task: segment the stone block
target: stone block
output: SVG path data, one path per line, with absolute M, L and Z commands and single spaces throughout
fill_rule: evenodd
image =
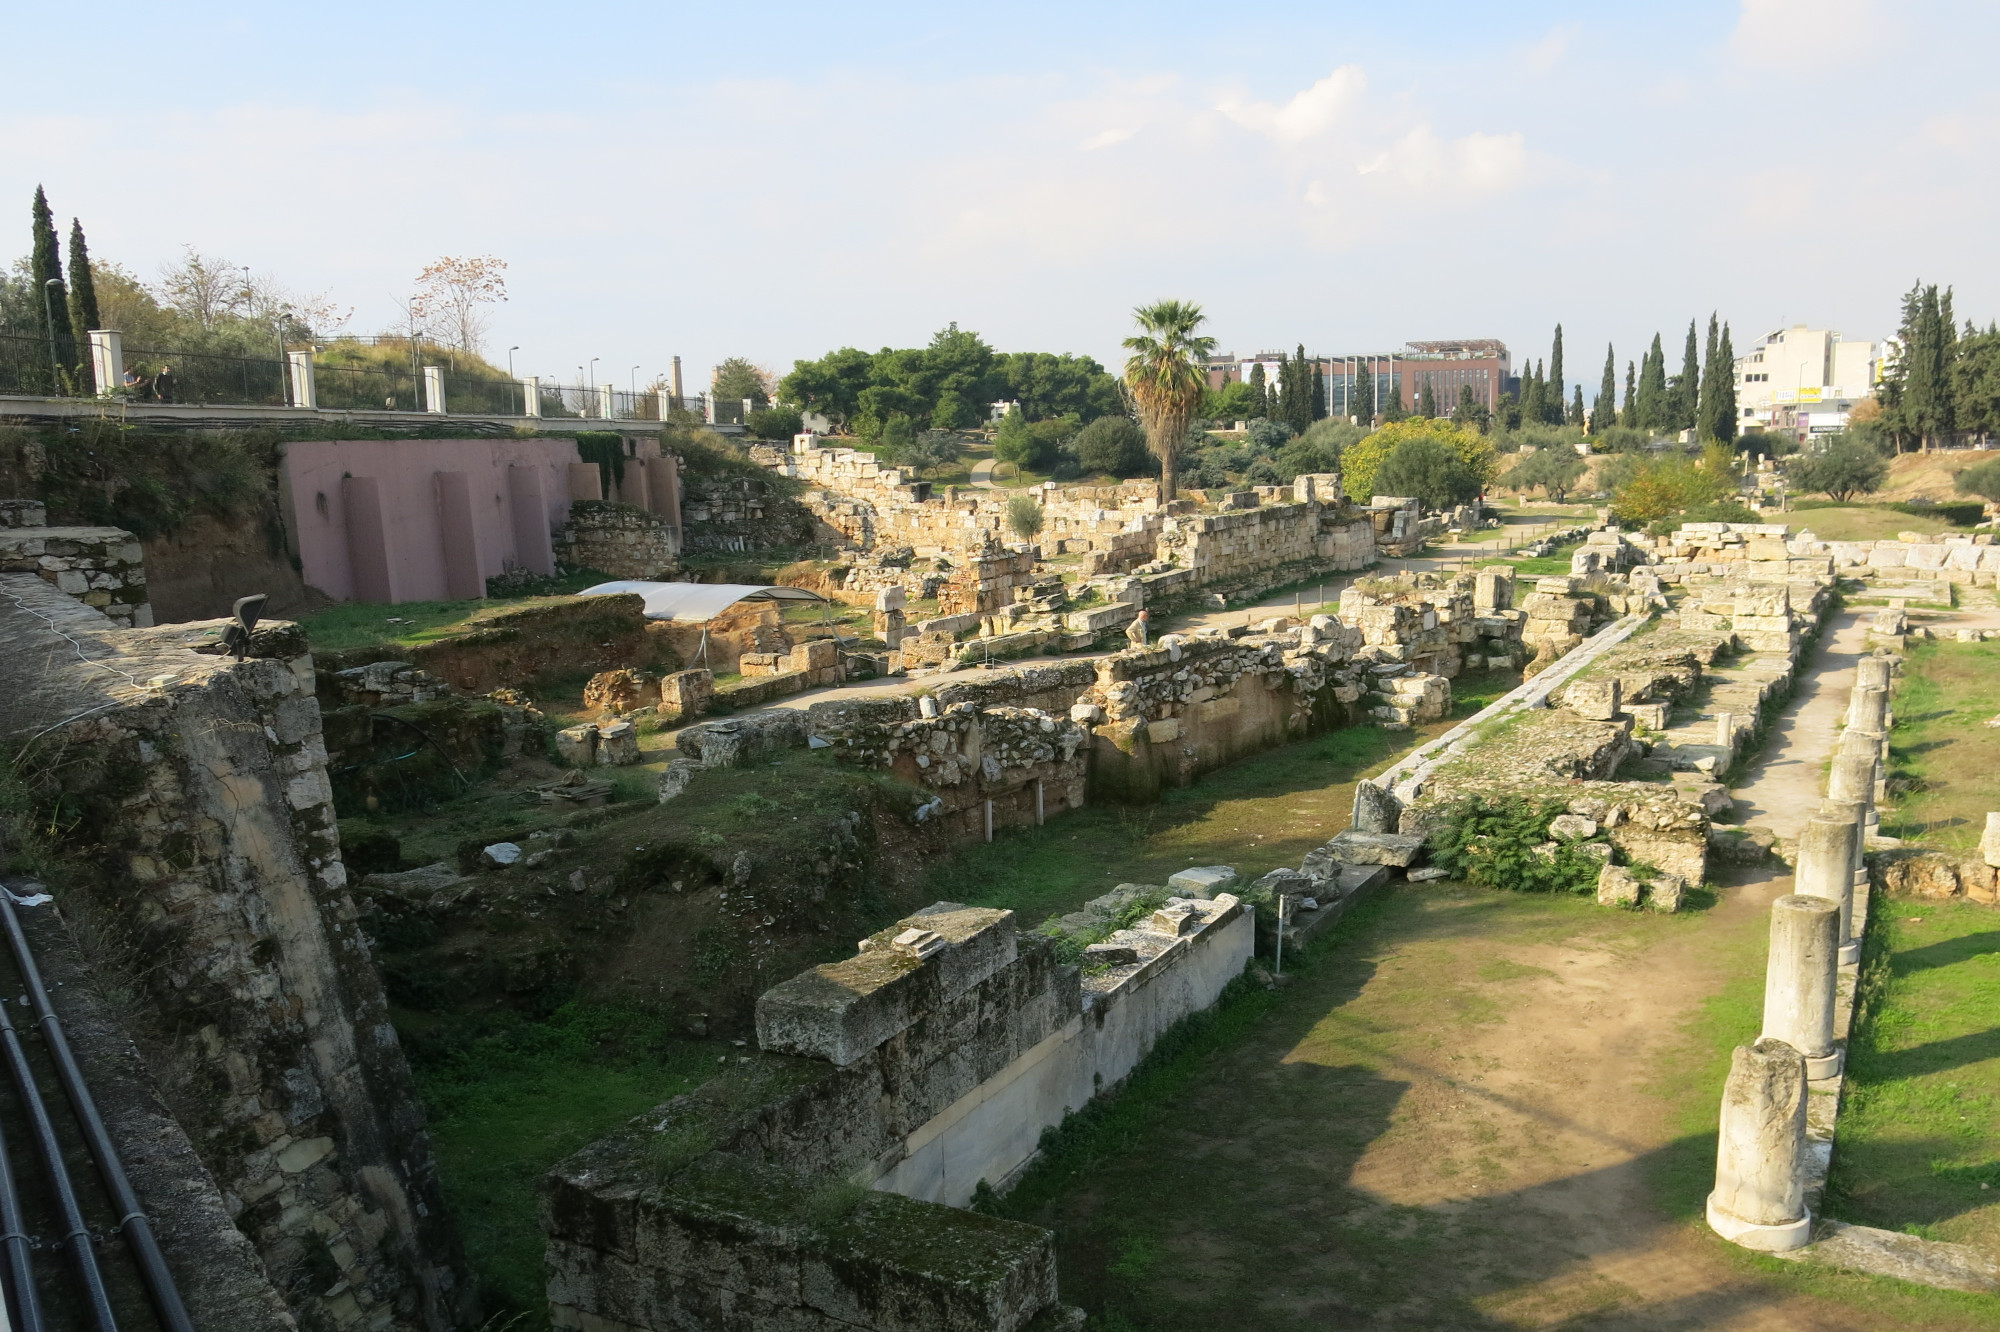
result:
M 558 731 L 554 737 L 557 763 L 577 769 L 594 765 L 599 729 L 593 724 L 586 723 Z
M 1651 882 L 1644 885 L 1644 904 L 1648 909 L 1664 913 L 1677 913 L 1683 907 L 1687 886 L 1686 881 L 1678 875 L 1667 873 L 1658 873 Z
M 919 1017 L 981 983 L 1017 957 L 1017 942 L 1013 912 L 938 904 L 864 940 L 864 949 L 851 959 L 816 967 L 766 991 L 757 1001 L 756 1022 L 759 1045 L 768 1051 L 825 1059 L 839 1066 L 851 1064 L 906 1028 Z M 893 944 L 896 937 L 914 928 L 935 933 L 944 944 L 922 959 Z
M 1579 815 L 1566 813 L 1553 819 L 1548 827 L 1550 835 L 1560 841 L 1578 841 L 1595 836 L 1598 831 L 1598 824 L 1593 820 Z
M 1337 835 L 1324 848 L 1336 862 L 1353 865 L 1378 865 L 1407 868 L 1422 854 L 1424 839 L 1418 836 L 1381 832 L 1364 832 L 1350 829 Z
M 1180 896 L 1201 899 L 1210 899 L 1234 886 L 1239 876 L 1233 866 L 1216 865 L 1187 868 L 1168 877 L 1166 886 Z
M 1606 680 L 1576 681 L 1569 684 L 1564 693 L 1564 704 L 1587 720 L 1610 721 L 1618 717 L 1621 709 L 1621 685 L 1617 677 Z
M 1636 908 L 1640 905 L 1643 894 L 1643 887 L 1629 868 L 1613 865 L 1607 865 L 1600 871 L 1595 899 L 1601 905 Z
M 1362 780 L 1356 785 L 1351 822 L 1351 830 L 1368 833 L 1393 833 L 1397 831 L 1403 807 L 1401 801 L 1388 789 L 1372 781 Z
M 1991 867 L 2000 868 L 2000 812 L 1988 812 L 1986 816 L 1980 848 L 1981 857 L 1985 864 Z
M 1671 705 L 1664 702 L 1623 704 L 1623 710 L 1633 719 L 1635 726 L 1656 732 L 1664 732 L 1667 728 Z
M 636 764 L 641 760 L 637 729 L 630 721 L 620 721 L 598 727 L 595 759 L 598 765 L 621 766 Z

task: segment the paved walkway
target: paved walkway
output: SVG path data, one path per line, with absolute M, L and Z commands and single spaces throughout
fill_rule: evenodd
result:
M 1870 610 L 1852 610 L 1838 613 L 1811 666 L 1801 675 L 1794 697 L 1775 721 L 1760 758 L 1749 768 L 1742 784 L 1734 790 L 1741 822 L 1769 827 L 1784 839 L 1795 839 L 1821 804 L 1827 768 L 1852 689 L 1858 660 L 1867 653 L 1866 628 Z
M 975 486 L 992 489 L 994 485 L 993 475 L 996 459 L 986 458 L 974 462 L 970 469 L 970 483 Z

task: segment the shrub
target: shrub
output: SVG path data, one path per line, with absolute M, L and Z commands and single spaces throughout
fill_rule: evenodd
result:
M 1955 479 L 1955 487 L 1959 494 L 1977 495 L 1988 501 L 2000 503 L 2000 457 L 1967 468 L 1959 473 Z
M 1894 511 L 1915 516 L 1942 518 L 1956 526 L 1974 526 L 1984 517 L 1986 505 L 1979 502 L 1926 503 L 1919 501 L 1898 502 L 1890 506 Z
M 1643 451 L 1651 440 L 1648 432 L 1632 427 L 1610 425 L 1592 434 L 1589 441 L 1594 453 L 1635 453 Z
M 949 432 L 940 430 L 926 430 L 919 435 L 904 452 L 901 462 L 919 472 L 933 470 L 950 465 L 962 456 L 962 447 L 956 436 Z
M 1587 468 L 1584 460 L 1571 449 L 1558 446 L 1523 455 L 1504 477 L 1506 483 L 1518 491 L 1540 488 L 1556 503 L 1561 503 Z
M 915 425 L 907 414 L 898 412 L 890 414 L 881 427 L 878 457 L 894 465 L 902 464 L 916 441 Z
M 789 440 L 800 432 L 803 426 L 803 420 L 800 412 L 792 408 L 780 406 L 751 412 L 747 421 L 748 432 L 755 438 L 766 440 Z
M 1023 470 L 1041 470 L 1055 455 L 1055 446 L 1042 433 L 1035 431 L 1019 411 L 1011 411 L 1001 419 L 995 434 L 994 451 L 996 459 Z
M 1680 453 L 1638 463 L 1629 479 L 1615 489 L 1612 508 L 1616 518 L 1622 525 L 1644 528 L 1699 506 L 1735 499 L 1738 484 L 1730 466 L 1734 455 L 1724 446 L 1710 445 L 1698 461 Z
M 1282 422 L 1259 418 L 1248 423 L 1246 434 L 1248 442 L 1258 449 L 1275 451 L 1294 438 L 1294 432 L 1290 426 Z
M 1428 508 L 1441 509 L 1472 501 L 1482 492 L 1481 479 L 1448 442 L 1430 437 L 1418 437 L 1402 440 L 1382 462 L 1375 476 L 1374 493 L 1416 497 Z
M 1795 458 L 1786 469 L 1785 476 L 1799 490 L 1824 493 L 1834 500 L 1843 502 L 1858 494 L 1873 493 L 1881 488 L 1889 474 L 1889 464 L 1870 442 L 1842 434 L 1831 437 L 1824 448 Z
M 1105 473 L 1120 477 L 1142 474 L 1147 458 L 1145 433 L 1136 422 L 1125 416 L 1102 416 L 1082 427 L 1071 444 L 1078 465 L 1086 473 Z
M 1015 494 L 1008 499 L 1005 509 L 1005 520 L 1010 530 L 1025 541 L 1031 540 L 1043 530 L 1044 516 L 1042 508 L 1029 494 Z
M 1535 804 L 1516 796 L 1490 802 L 1476 795 L 1459 801 L 1448 809 L 1444 827 L 1430 836 L 1431 861 L 1449 870 L 1454 878 L 1479 885 L 1515 891 L 1584 894 L 1594 892 L 1603 861 L 1582 851 L 1579 843 L 1561 843 L 1548 855 L 1536 849 L 1550 844 L 1549 827 L 1551 820 L 1567 811 L 1562 803 L 1551 801 Z
M 1483 490 L 1495 473 L 1495 450 L 1492 442 L 1469 427 L 1457 423 L 1423 418 L 1413 418 L 1384 426 L 1346 449 L 1341 460 L 1345 493 L 1360 501 L 1380 493 L 1394 493 L 1377 485 L 1377 475 L 1384 462 L 1401 443 L 1418 438 L 1436 439 L 1449 445 L 1463 461 L 1477 482 L 1476 494 Z

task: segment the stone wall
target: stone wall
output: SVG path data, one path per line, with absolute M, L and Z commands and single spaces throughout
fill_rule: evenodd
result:
M 58 891 L 79 894 L 140 949 L 142 1002 L 168 1048 L 154 1052 L 153 1066 L 174 1071 L 163 1091 L 286 1299 L 308 1325 L 441 1329 L 477 1321 L 473 1294 L 456 1276 L 464 1266 L 438 1190 L 428 1139 L 341 863 L 311 658 L 298 628 L 281 621 L 258 629 L 247 662 L 220 655 L 221 622 L 125 631 L 35 577 L 0 575 L 13 607 L 0 607 L 0 730 L 15 742 L 38 736 L 24 766 L 41 806 L 59 801 L 72 823 L 64 837 L 92 869 Z
M 39 501 L 7 501 L 6 521 L 0 524 L 0 573 L 33 573 L 58 590 L 99 611 L 116 625 L 145 628 L 154 624 L 154 613 L 148 599 L 143 552 L 137 537 L 121 529 L 106 527 L 47 527 L 44 523 L 45 508 Z
M 682 471 L 682 550 L 690 554 L 759 551 L 800 547 L 822 539 L 812 508 L 780 491 L 765 479 L 728 472 L 704 473 L 692 459 Z
M 759 1055 L 557 1166 L 545 1183 L 552 1322 L 561 1329 L 953 1328 L 1010 1332 L 1059 1313 L 1054 1257 L 1047 1232 L 958 1210 L 983 1182 L 1002 1186 L 1035 1154 L 1041 1132 L 1121 1080 L 1173 1022 L 1212 1003 L 1250 957 L 1253 917 L 1231 896 L 1172 898 L 1133 928 L 1116 933 L 1089 977 L 1060 961 L 1049 939 L 1017 936 L 1013 913 L 938 904 L 864 940 L 856 957 L 816 968 L 770 990 L 758 1002 Z M 841 1195 L 857 1182 L 869 1193 Z
M 596 570 L 616 579 L 667 580 L 677 570 L 682 533 L 663 519 L 634 506 L 602 501 L 579 501 L 571 504 L 569 521 L 552 538 L 557 561 L 566 567 Z

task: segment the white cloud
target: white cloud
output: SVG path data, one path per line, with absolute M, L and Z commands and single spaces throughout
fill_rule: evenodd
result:
M 1781 69 L 1854 60 L 1877 50 L 1889 28 L 1878 0 L 1742 0 L 1741 14 L 1731 39 L 1731 51 L 1741 63 Z
M 1244 128 L 1279 143 L 1294 144 L 1321 136 L 1345 123 L 1358 107 L 1367 87 L 1367 77 L 1359 66 L 1345 64 L 1280 106 L 1264 102 L 1246 103 L 1232 99 L 1218 103 L 1216 110 Z
M 1137 132 L 1133 129 L 1124 127 L 1115 127 L 1104 130 L 1078 144 L 1078 151 L 1089 152 L 1117 145 L 1130 139 Z
M 1562 61 L 1578 31 L 1577 25 L 1563 24 L 1556 26 L 1524 53 L 1523 61 L 1528 68 L 1539 74 L 1549 73 Z

